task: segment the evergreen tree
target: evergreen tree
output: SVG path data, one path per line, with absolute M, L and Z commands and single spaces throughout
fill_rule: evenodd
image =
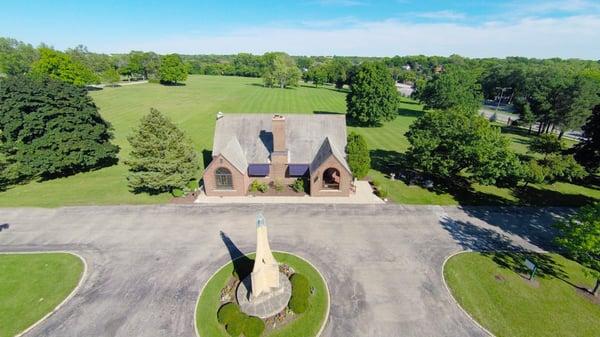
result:
M 575 157 L 579 163 L 586 167 L 589 171 L 593 172 L 600 168 L 600 105 L 596 105 L 593 112 L 592 116 L 589 117 L 586 124 L 582 127 L 584 134 L 585 140 L 576 145 L 576 150 Z
M 180 56 L 176 54 L 171 54 L 163 57 L 160 64 L 159 73 L 159 78 L 161 83 L 168 84 L 175 84 L 186 80 L 188 75 L 187 70 L 187 66 L 183 62 Z
M 353 174 L 357 178 L 362 178 L 368 174 L 370 167 L 371 163 L 369 151 L 367 144 L 365 140 L 361 135 L 354 132 L 351 132 L 348 136 L 346 151 L 348 155 L 348 163 Z
M 27 77 L 9 77 L 0 80 L 0 128 L 2 132 L 2 148 L 6 157 L 18 163 L 21 178 L 40 176 L 45 179 L 68 175 L 115 163 L 118 147 L 109 143 L 112 136 L 109 123 L 102 119 L 95 105 L 85 89 L 64 82 L 47 79 L 34 79 Z
M 397 115 L 400 101 L 400 97 L 390 73 L 383 63 L 377 62 L 364 62 L 352 77 L 352 82 L 350 86 L 350 92 L 346 98 L 348 115 L 360 124 L 371 126 L 375 126 L 380 124 L 384 121 L 393 120 Z
M 160 193 L 170 191 L 174 189 L 183 189 L 190 180 L 194 178 L 198 168 L 198 158 L 191 142 L 180 129 L 156 109 L 151 109 L 150 113 L 142 118 L 140 124 L 128 138 L 132 148 L 129 158 L 125 163 L 129 166 L 128 182 L 131 189 L 136 192 Z

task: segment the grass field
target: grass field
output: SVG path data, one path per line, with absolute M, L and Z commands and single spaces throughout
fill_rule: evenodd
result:
M 263 337 L 311 337 L 316 335 L 320 328 L 324 320 L 329 305 L 326 285 L 321 275 L 307 262 L 291 254 L 275 252 L 274 255 L 278 262 L 286 264 L 294 268 L 295 271 L 307 277 L 311 286 L 315 288 L 314 294 L 310 297 L 309 308 L 307 311 L 282 328 L 274 330 L 264 334 Z M 231 276 L 234 268 L 233 263 L 229 263 L 212 277 L 205 286 L 198 302 L 196 313 L 196 323 L 201 337 L 225 337 L 229 336 L 225 329 L 217 320 L 217 312 L 221 305 L 220 300 L 220 292 Z M 252 259 L 255 254 L 251 254 L 247 256 Z
M 36 322 L 53 309 L 70 294 L 77 284 L 82 276 L 83 270 L 83 263 L 79 258 L 71 254 L 63 253 L 52 253 L 50 254 L 0 254 L 0 337 L 9 337 L 18 334 Z
M 113 125 L 115 137 L 114 142 L 120 146 L 120 163 L 114 166 L 65 178 L 16 186 L 0 194 L 0 206 L 31 206 L 54 207 L 68 205 L 138 204 L 166 202 L 172 197 L 168 194 L 153 195 L 129 193 L 126 180 L 127 170 L 122 161 L 130 151 L 126 138 L 142 117 L 152 107 L 159 109 L 184 130 L 192 140 L 201 159 L 211 148 L 216 112 L 221 111 L 225 113 L 346 113 L 345 92 L 329 87 L 316 88 L 306 85 L 289 89 L 274 89 L 262 87 L 260 79 L 216 76 L 190 76 L 185 86 L 163 86 L 156 84 L 140 84 L 90 92 L 104 117 Z M 600 189 L 561 183 L 541 186 L 532 186 L 525 190 L 511 190 L 485 186 L 476 186 L 460 189 L 430 191 L 418 186 L 409 186 L 399 181 L 390 181 L 385 175 L 390 173 L 389 164 L 401 160 L 399 156 L 409 147 L 404 134 L 410 125 L 422 112 L 422 106 L 405 99 L 402 104 L 399 116 L 394 120 L 376 128 L 348 127 L 360 133 L 366 138 L 373 157 L 373 169 L 369 176 L 380 179 L 389 193 L 389 198 L 397 203 L 420 204 L 523 204 L 546 205 L 578 205 L 600 198 Z M 514 149 L 521 153 L 526 153 L 525 144 L 528 136 L 517 130 L 503 129 L 511 139 Z
M 527 256 L 538 265 L 539 270 L 533 282 L 527 280 L 527 273 L 522 264 L 523 256 L 509 253 L 462 253 L 449 259 L 444 269 L 444 276 L 455 298 L 467 312 L 483 326 L 499 337 L 527 337 L 532 336 L 565 337 L 569 336 L 588 337 L 597 337 L 600 330 L 600 300 L 594 303 L 591 297 L 578 287 L 589 289 L 595 284 L 595 280 L 585 275 L 580 265 L 555 254 L 531 255 Z

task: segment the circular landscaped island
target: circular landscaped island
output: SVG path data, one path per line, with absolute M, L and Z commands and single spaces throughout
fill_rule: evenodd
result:
M 247 314 L 248 310 L 242 310 L 238 298 L 238 292 L 244 292 L 244 283 L 239 280 L 246 280 L 249 276 L 254 264 L 254 253 L 234 260 L 225 265 L 210 278 L 203 288 L 196 307 L 196 324 L 199 337 L 223 337 L 243 335 L 247 337 L 282 337 L 286 336 L 303 337 L 311 337 L 318 336 L 326 323 L 329 310 L 329 293 L 325 280 L 313 265 L 299 257 L 288 253 L 274 252 L 273 254 L 279 265 L 279 270 L 284 283 L 291 285 L 291 297 L 281 310 L 266 318 L 261 318 Z

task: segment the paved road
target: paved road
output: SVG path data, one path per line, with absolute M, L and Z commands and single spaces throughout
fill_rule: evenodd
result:
M 0 209 L 0 222 L 10 226 L 0 232 L 0 251 L 42 250 L 67 250 L 77 252 L 87 260 L 89 267 L 88 277 L 79 292 L 63 307 L 27 336 L 194 336 L 193 313 L 200 286 L 230 257 L 220 235 L 221 230 L 244 252 L 251 252 L 255 244 L 254 216 L 262 208 L 270 226 L 271 245 L 273 249 L 293 252 L 311 260 L 324 275 L 331 290 L 331 314 L 324 336 L 485 336 L 453 303 L 442 282 L 441 270 L 444 259 L 453 252 L 462 249 L 485 249 L 524 246 L 531 249 L 541 248 L 548 238 L 547 226 L 562 210 L 480 208 L 466 209 L 429 206 L 413 207 L 382 205 L 166 205 L 156 206 L 79 207 L 56 209 Z

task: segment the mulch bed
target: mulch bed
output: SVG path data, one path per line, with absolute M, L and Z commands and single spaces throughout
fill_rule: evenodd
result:
M 273 184 L 269 184 L 269 189 L 265 192 L 264 193 L 259 191 L 255 192 L 250 191 L 247 195 L 257 196 L 255 197 L 266 196 L 289 196 L 300 197 L 305 196 L 308 194 L 307 193 L 303 191 L 301 192 L 297 192 L 294 190 L 288 185 L 284 185 L 281 191 L 277 191 L 274 186 Z
M 168 202 L 171 204 L 193 204 L 196 199 L 198 195 L 197 192 L 192 192 L 185 196 L 181 197 L 174 197 Z
M 292 321 L 297 317 L 287 306 L 286 308 L 274 316 L 263 320 L 265 323 L 265 334 L 287 324 Z M 221 291 L 220 299 L 221 301 L 221 305 L 231 302 L 238 303 L 237 301 L 236 294 L 240 281 L 238 277 L 232 275 L 225 286 Z M 289 278 L 295 271 L 289 266 L 285 264 L 281 264 L 279 267 L 281 272 Z

